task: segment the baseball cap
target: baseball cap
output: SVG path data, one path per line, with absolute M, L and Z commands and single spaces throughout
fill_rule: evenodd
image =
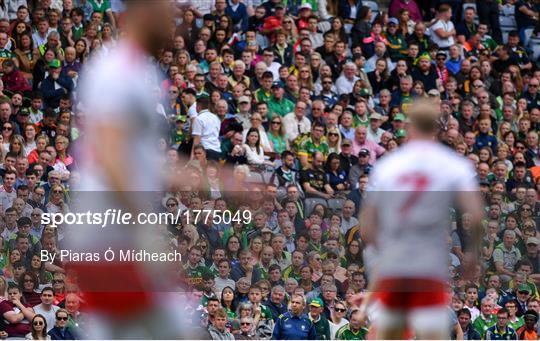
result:
M 17 114 L 20 115 L 26 116 L 30 115 L 29 111 L 27 110 L 19 110 Z
M 310 9 L 311 11 L 312 7 L 311 4 L 307 3 L 302 4 L 299 8 L 299 10 L 308 9 Z
M 215 18 L 212 14 L 208 13 L 207 15 L 206 13 L 203 17 L 203 18 L 204 21 L 209 20 L 213 20 L 211 21 L 215 20 Z
M 241 96 L 238 101 L 238 103 L 248 103 L 250 102 L 249 97 L 245 96 Z
M 406 137 L 407 135 L 406 131 L 403 129 L 398 129 L 395 134 L 395 137 L 398 138 Z
M 361 156 L 369 156 L 370 154 L 369 150 L 364 148 L 363 148 L 359 151 L 358 155 Z
M 349 139 L 343 139 L 341 143 L 342 146 L 347 145 L 352 146 L 352 141 Z
M 388 24 L 392 24 L 399 25 L 399 22 L 397 18 L 392 17 L 392 19 L 391 17 L 388 21 Z
M 440 97 L 440 92 L 436 89 L 432 89 L 428 91 L 428 94 L 429 96 Z
M 317 298 L 313 298 L 309 304 L 310 306 L 319 307 L 323 307 L 324 305 L 323 301 L 320 298 L 316 297 Z
M 446 53 L 442 51 L 438 51 L 436 54 L 436 57 L 444 57 L 446 60 L 447 56 Z
M 60 68 L 61 66 L 61 64 L 60 60 L 56 59 L 54 59 L 49 63 L 49 67 L 52 68 Z
M 406 119 L 404 114 L 400 113 L 399 113 L 394 116 L 394 121 L 405 121 Z
M 276 9 L 280 8 L 281 9 L 285 9 L 285 5 L 284 4 L 280 2 L 280 3 L 277 4 L 273 7 Z
M 539 242 L 538 238 L 534 237 L 529 237 L 526 244 L 529 245 L 529 244 L 538 245 L 540 244 L 540 240 Z
M 369 116 L 369 120 L 370 119 L 382 120 L 383 118 L 383 116 L 381 114 L 377 113 L 373 113 Z
M 531 292 L 529 286 L 525 284 L 522 284 L 518 286 L 517 291 L 518 292 L 526 291 L 527 292 L 530 294 Z
M 278 82 L 274 82 L 272 85 L 272 88 L 282 88 L 283 86 L 281 82 L 277 81 Z

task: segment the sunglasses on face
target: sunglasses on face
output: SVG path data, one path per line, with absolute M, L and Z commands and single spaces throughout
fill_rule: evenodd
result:
M 252 324 L 248 322 L 247 322 L 241 322 L 242 327 L 243 326 L 247 326 Z
M 56 317 L 56 320 L 61 321 L 67 321 L 68 319 L 67 315 L 66 317 Z
M 37 321 L 33 322 L 33 325 L 36 326 L 40 326 L 44 325 L 44 322 L 40 321 Z
M 333 309 L 336 311 L 334 312 L 339 312 L 343 313 L 347 310 L 345 309 L 337 308 Z

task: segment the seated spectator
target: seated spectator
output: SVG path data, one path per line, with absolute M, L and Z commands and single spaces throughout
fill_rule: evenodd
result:
M 23 303 L 20 301 L 24 299 L 20 290 L 18 287 L 10 287 L 8 290 L 8 300 L 0 302 L 0 312 L 4 318 L 5 324 L 4 330 L 8 335 L 10 337 L 25 337 L 30 332 L 32 328 L 30 324 L 35 314 L 29 304 Z

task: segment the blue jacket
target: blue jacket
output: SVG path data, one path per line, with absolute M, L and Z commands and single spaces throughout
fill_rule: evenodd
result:
M 246 32 L 248 28 L 248 16 L 247 9 L 246 5 L 239 1 L 236 11 L 232 8 L 230 3 L 227 1 L 227 6 L 225 10 L 225 14 L 231 18 L 235 27 L 235 32 L 239 31 Z
M 347 0 L 340 0 L 338 4 L 338 13 L 339 11 L 341 17 L 345 19 L 357 19 L 355 18 L 350 18 L 351 6 Z M 355 17 L 358 17 L 358 15 L 362 7 L 362 2 L 361 0 L 357 0 L 356 2 L 356 6 L 357 12 L 356 10 L 357 16 Z
M 311 320 L 304 314 L 299 317 L 297 316 L 293 316 L 291 312 L 287 312 L 281 315 L 280 315 L 275 324 L 272 336 L 272 340 L 313 340 L 317 339 L 315 328 L 315 326 Z
M 496 154 L 497 144 L 498 144 L 497 139 L 494 135 L 490 134 L 480 133 L 476 136 L 476 141 L 474 147 L 477 151 L 484 147 L 488 147 L 491 148 L 492 152 Z
M 55 108 L 59 106 L 60 98 L 66 94 L 65 89 L 68 94 L 73 90 L 74 86 L 72 79 L 68 76 L 62 73 L 61 73 L 58 79 L 55 81 L 50 75 L 41 82 L 40 89 L 43 95 L 43 100 L 46 108 Z M 57 83 L 60 87 L 56 90 L 55 83 Z
M 71 332 L 69 328 L 64 328 L 64 329 L 54 326 L 48 333 L 48 335 L 50 335 L 52 340 L 73 340 L 77 338 Z

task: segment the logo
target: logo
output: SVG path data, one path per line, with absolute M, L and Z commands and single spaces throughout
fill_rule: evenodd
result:
M 303 331 L 305 330 L 305 325 L 301 325 L 302 332 Z

